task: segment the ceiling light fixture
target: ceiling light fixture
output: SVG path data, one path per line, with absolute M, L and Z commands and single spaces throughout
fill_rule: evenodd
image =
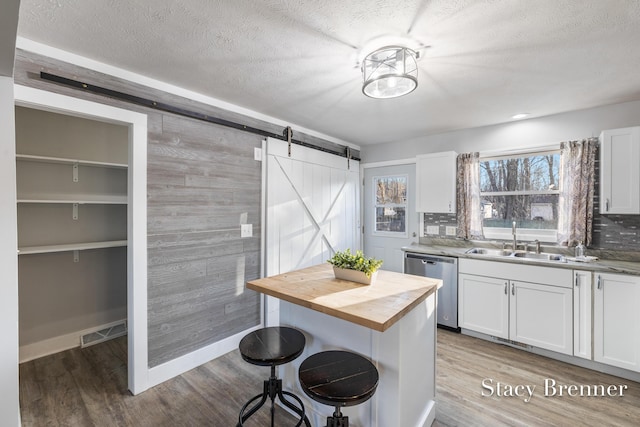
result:
M 519 113 L 514 115 L 510 118 L 515 119 L 521 119 L 529 116 L 529 113 Z
M 370 97 L 384 99 L 389 98 L 393 98 L 405 95 L 416 89 L 418 82 L 417 54 L 414 50 L 399 46 L 387 46 L 376 50 L 365 57 L 361 67 L 364 82 L 362 90 L 364 94 Z

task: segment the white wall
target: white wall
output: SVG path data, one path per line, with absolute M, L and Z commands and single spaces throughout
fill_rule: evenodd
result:
M 15 144 L 13 78 L 9 77 L 0 77 L 0 119 L 2 124 L 0 128 L 0 180 L 3 184 L 3 189 L 0 193 L 0 258 L 0 270 L 2 277 L 0 284 L 0 322 L 3 326 L 0 338 L 0 416 L 3 425 L 10 426 L 20 426 L 18 367 L 18 299 L 17 264 L 16 202 L 15 181 Z
M 640 101 L 636 101 L 526 120 L 516 121 L 504 124 L 469 129 L 422 137 L 407 141 L 382 144 L 362 147 L 361 154 L 362 162 L 367 163 L 410 158 L 418 154 L 447 151 L 452 150 L 458 152 L 508 150 L 558 144 L 563 141 L 580 139 L 599 135 L 602 130 L 640 125 Z
M 13 76 L 14 57 L 16 41 L 16 37 L 20 0 L 2 0 L 0 19 L 0 76 Z
M 0 180 L 3 184 L 3 189 L 0 193 L 0 269 L 2 276 L 0 283 L 0 324 L 4 325 L 0 338 L 0 419 L 4 426 L 20 426 L 18 363 L 18 308 L 17 251 L 15 173 L 15 144 L 13 74 L 14 56 L 19 7 L 20 0 L 3 0 L 0 17 Z

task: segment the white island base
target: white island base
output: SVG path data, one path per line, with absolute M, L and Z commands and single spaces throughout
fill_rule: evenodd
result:
M 378 331 L 285 301 L 280 301 L 280 324 L 297 328 L 304 333 L 307 341 L 303 354 L 293 362 L 279 367 L 284 389 L 292 391 L 303 400 L 307 414 L 313 426 L 325 426 L 327 417 L 333 414 L 334 408 L 320 404 L 308 398 L 300 388 L 297 374 L 299 366 L 305 358 L 320 351 L 333 350 L 343 350 L 355 352 L 369 358 L 378 369 L 380 378 L 376 392 L 370 400 L 357 406 L 343 408 L 343 414 L 348 416 L 351 427 L 429 427 L 435 419 L 435 373 L 436 339 L 435 291 L 384 332 Z

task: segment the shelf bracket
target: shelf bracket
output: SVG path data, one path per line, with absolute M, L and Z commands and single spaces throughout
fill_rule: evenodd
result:
M 72 212 L 72 219 L 74 220 L 78 220 L 78 203 L 73 203 Z
M 74 250 L 73 253 L 73 259 L 74 263 L 78 263 L 79 261 L 79 250 Z
M 78 174 L 79 166 L 78 162 L 75 162 L 73 165 L 72 169 L 73 171 L 73 182 L 78 182 Z

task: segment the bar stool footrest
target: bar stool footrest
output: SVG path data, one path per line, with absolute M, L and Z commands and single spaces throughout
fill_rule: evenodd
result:
M 248 401 L 242 408 L 239 415 L 237 427 L 242 427 L 245 421 L 260 409 L 266 402 L 267 398 L 271 398 L 271 405 L 272 427 L 273 425 L 273 417 L 275 408 L 274 403 L 276 396 L 287 407 L 296 413 L 300 418 L 295 427 L 300 427 L 304 421 L 306 427 L 312 427 L 306 415 L 304 405 L 300 398 L 291 392 L 283 391 L 282 386 L 282 380 L 273 376 L 264 381 L 263 393 L 255 396 Z M 297 407 L 285 398 L 285 395 L 290 396 L 301 406 Z M 249 409 L 247 413 L 244 413 L 250 405 L 259 398 L 261 401 Z

